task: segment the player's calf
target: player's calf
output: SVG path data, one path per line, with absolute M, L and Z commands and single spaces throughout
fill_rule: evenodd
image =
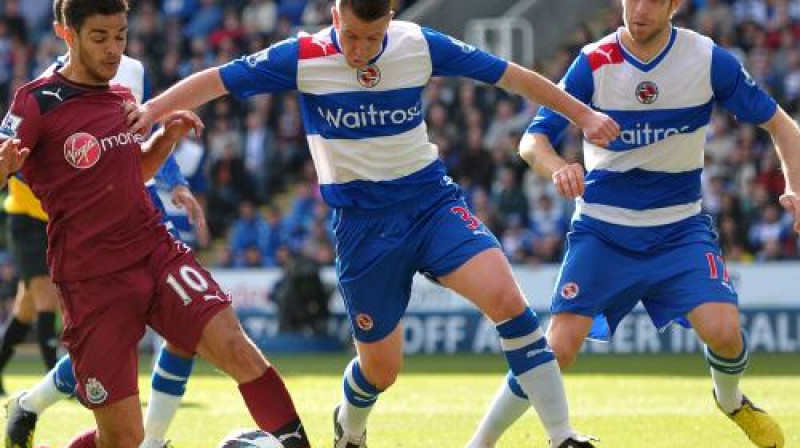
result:
M 277 371 L 268 363 L 261 353 L 244 333 L 232 309 L 227 307 L 216 314 L 205 327 L 197 349 L 199 354 L 234 378 L 239 384 L 239 390 L 252 416 L 258 427 L 278 437 L 286 448 L 307 448 L 311 446 L 290 395 Z

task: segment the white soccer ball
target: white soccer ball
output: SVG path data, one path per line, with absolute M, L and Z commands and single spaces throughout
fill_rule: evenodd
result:
M 276 437 L 271 434 L 259 429 L 239 429 L 232 432 L 221 442 L 218 448 L 284 448 L 284 445 Z

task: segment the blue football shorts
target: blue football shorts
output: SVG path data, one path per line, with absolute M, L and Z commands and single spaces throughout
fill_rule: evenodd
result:
M 678 323 L 689 328 L 685 315 L 701 304 L 715 302 L 738 304 L 738 298 L 724 265 L 713 232 L 703 229 L 685 234 L 676 240 L 647 251 L 634 251 L 616 245 L 594 232 L 578 225 L 567 235 L 567 249 L 554 290 L 551 310 L 554 314 L 567 312 L 596 318 L 588 338 L 608 341 L 622 319 L 641 301 L 656 328 L 662 331 L 672 323 Z
M 478 253 L 491 248 L 499 248 L 498 241 L 488 228 L 469 211 L 459 188 L 448 184 L 432 194 L 421 195 L 412 202 L 403 204 L 390 211 L 371 212 L 348 209 L 336 209 L 334 220 L 334 229 L 337 258 L 336 265 L 340 289 L 355 337 L 360 342 L 380 341 L 394 330 L 408 307 L 413 277 L 418 271 L 435 279 L 452 272 Z

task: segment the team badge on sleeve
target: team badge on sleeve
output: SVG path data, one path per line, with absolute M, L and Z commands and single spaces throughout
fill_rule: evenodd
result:
M 357 74 L 357 78 L 360 85 L 367 88 L 371 88 L 376 86 L 380 82 L 381 78 L 381 72 L 379 68 L 375 65 L 368 65 L 368 66 L 358 69 Z
M 9 112 L 4 118 L 0 124 L 0 138 L 13 138 L 17 136 L 17 132 L 22 122 L 22 118 L 13 114 Z

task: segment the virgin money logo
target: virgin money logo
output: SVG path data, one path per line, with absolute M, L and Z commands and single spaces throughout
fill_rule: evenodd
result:
M 81 132 L 72 135 L 65 141 L 64 148 L 65 159 L 74 167 L 80 169 L 86 169 L 90 168 L 96 164 L 104 152 L 115 148 L 133 145 L 141 145 L 144 140 L 141 135 L 128 132 L 121 133 L 105 137 L 99 139 L 90 134 Z
M 64 154 L 68 163 L 74 167 L 80 169 L 88 169 L 95 165 L 100 158 L 102 152 L 102 148 L 97 138 L 90 134 L 81 132 L 72 135 L 65 141 L 64 148 Z

